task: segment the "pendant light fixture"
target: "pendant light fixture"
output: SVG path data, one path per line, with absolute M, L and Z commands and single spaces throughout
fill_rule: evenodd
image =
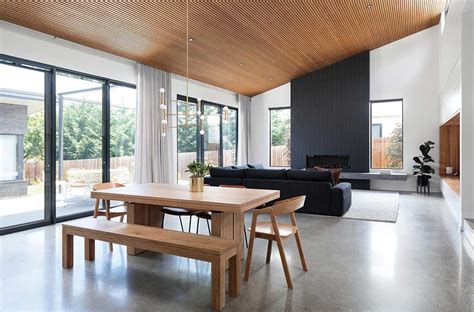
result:
M 189 43 L 195 39 L 189 37 L 189 5 L 188 0 L 186 2 L 186 88 L 185 113 L 181 115 L 178 111 L 176 114 L 171 113 L 170 106 L 174 103 L 178 104 L 178 100 L 170 99 L 166 97 L 164 88 L 160 88 L 160 109 L 162 113 L 161 128 L 161 134 L 164 138 L 167 134 L 167 129 L 172 128 L 176 128 L 176 126 L 171 126 L 169 120 L 171 116 L 185 116 L 185 126 L 198 126 L 196 125 L 189 125 L 189 118 L 195 116 L 197 121 L 200 120 L 200 135 L 205 135 L 204 126 L 205 117 L 212 116 L 212 114 L 204 114 L 202 107 L 202 102 L 200 98 L 197 98 L 197 105 L 195 113 L 189 113 L 189 108 Z M 224 106 L 222 110 L 222 120 L 227 123 L 229 110 L 228 106 Z

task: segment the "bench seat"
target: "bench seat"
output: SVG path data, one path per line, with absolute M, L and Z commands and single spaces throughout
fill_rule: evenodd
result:
M 65 223 L 62 228 L 63 234 L 63 254 L 62 262 L 64 268 L 71 268 L 73 264 L 73 236 L 85 237 L 85 259 L 91 261 L 95 259 L 95 240 L 99 240 L 122 245 L 205 261 L 211 262 L 211 299 L 214 309 L 222 309 L 225 304 L 225 272 L 227 260 L 229 264 L 229 296 L 238 296 L 240 289 L 240 267 L 239 242 L 218 237 L 199 235 L 134 224 L 126 224 L 117 222 L 88 218 Z

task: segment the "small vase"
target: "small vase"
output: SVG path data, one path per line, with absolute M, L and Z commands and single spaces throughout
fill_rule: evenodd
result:
M 189 179 L 189 188 L 191 192 L 203 192 L 204 190 L 204 177 L 200 176 L 191 176 Z

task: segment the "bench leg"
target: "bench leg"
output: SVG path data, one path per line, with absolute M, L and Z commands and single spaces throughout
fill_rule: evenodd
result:
M 95 257 L 95 240 L 86 238 L 84 238 L 85 256 L 85 260 L 92 261 L 94 261 Z
M 212 307 L 217 310 L 221 310 L 225 305 L 225 271 L 226 262 L 224 257 L 218 256 L 213 256 L 211 263 L 211 297 Z
M 240 258 L 238 254 L 236 254 L 229 259 L 229 295 L 233 297 L 235 297 L 239 296 L 240 292 L 240 272 L 241 262 Z
M 69 268 L 73 267 L 73 235 L 67 234 L 67 233 L 63 228 L 62 239 L 62 264 L 63 268 Z

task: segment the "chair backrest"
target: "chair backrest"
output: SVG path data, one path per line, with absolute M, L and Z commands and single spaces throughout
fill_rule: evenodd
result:
M 304 195 L 300 195 L 302 196 L 298 196 L 288 199 L 279 201 L 274 204 L 273 204 L 272 208 L 276 216 L 277 215 L 281 215 L 291 213 L 303 207 L 304 205 L 306 196 Z
M 94 184 L 92 188 L 93 188 L 94 191 L 103 190 L 113 188 L 121 187 L 125 187 L 125 185 L 120 183 L 110 182 L 105 182 L 107 183 L 102 183 Z
M 246 188 L 245 186 L 241 185 L 219 185 L 219 187 L 232 188 L 242 188 L 242 189 Z

